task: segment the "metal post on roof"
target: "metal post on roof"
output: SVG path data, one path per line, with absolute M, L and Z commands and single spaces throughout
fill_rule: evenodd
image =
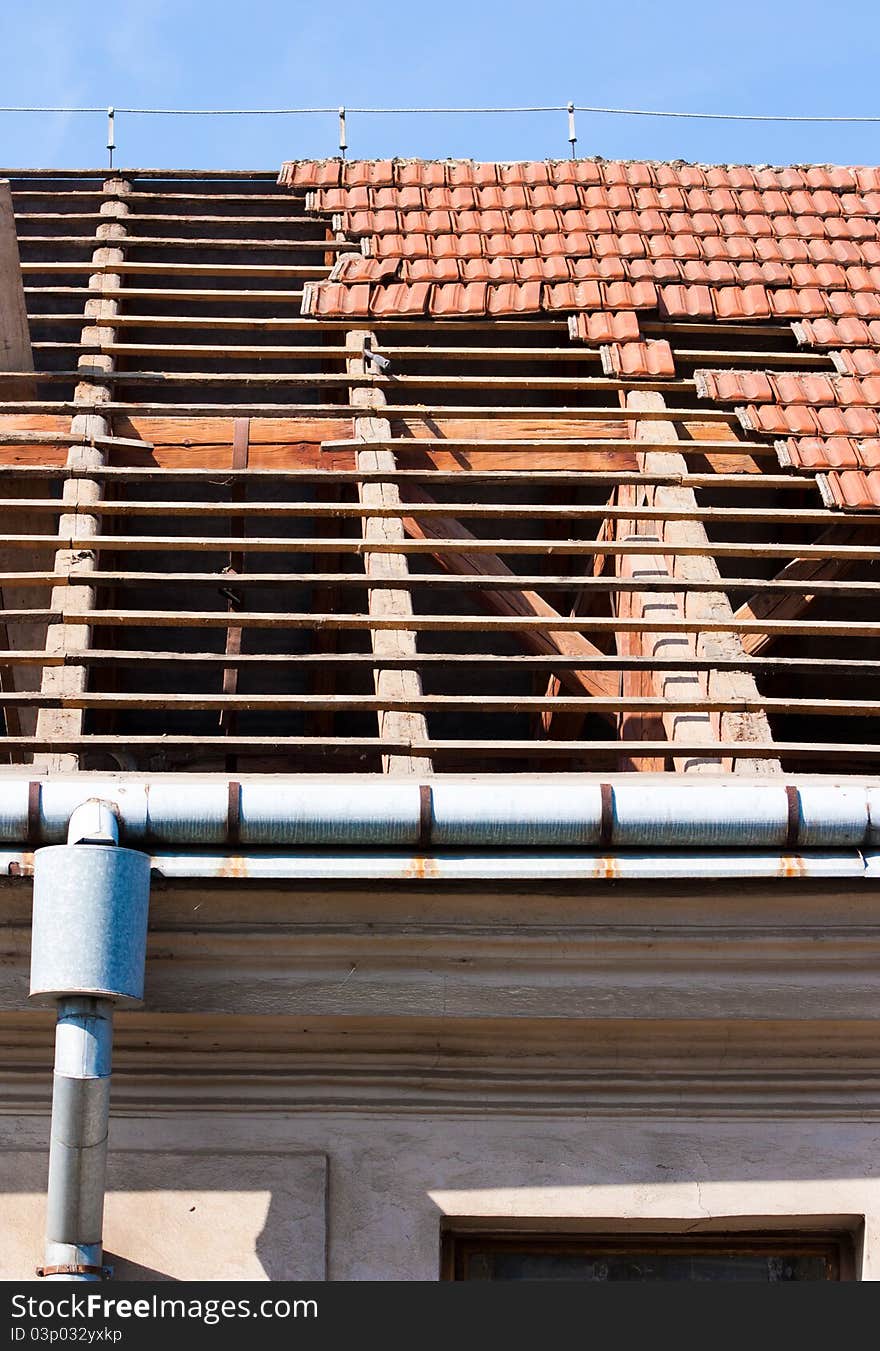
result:
M 570 100 L 567 105 L 568 119 L 568 139 L 570 144 L 572 160 L 576 157 L 576 145 L 577 139 L 575 119 L 575 104 Z
M 340 106 L 338 111 L 339 121 L 339 149 L 341 158 L 345 160 L 347 147 L 346 126 L 346 110 L 344 106 Z
M 112 106 L 107 109 L 108 118 L 107 141 L 107 148 L 109 155 L 109 168 L 113 168 L 113 152 L 116 147 L 114 122 L 115 116 L 115 110 Z

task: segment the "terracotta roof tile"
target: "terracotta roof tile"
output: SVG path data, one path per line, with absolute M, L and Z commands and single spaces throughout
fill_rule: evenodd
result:
M 698 371 L 695 376 L 698 396 L 731 404 L 771 402 L 775 397 L 775 392 L 768 375 L 763 372 L 747 371 L 719 371 Z
M 508 283 L 488 288 L 488 311 L 490 315 L 504 315 L 522 313 L 533 313 L 541 308 L 541 282 L 528 282 L 524 283 Z
M 853 471 L 833 472 L 821 476 L 820 485 L 824 488 L 823 497 L 845 510 L 874 510 L 880 508 L 880 471 L 867 472 Z
M 395 162 L 395 181 L 402 186 L 414 185 L 419 186 L 444 186 L 446 181 L 445 165 L 439 161 L 405 160 Z
M 340 182 L 346 187 L 355 187 L 364 185 L 375 186 L 389 186 L 393 184 L 394 178 L 393 162 L 389 160 L 373 161 L 351 160 L 343 163 Z
M 327 282 L 322 285 L 304 288 L 303 312 L 321 317 L 349 316 L 354 317 L 364 317 L 369 314 L 370 296 L 370 285 L 366 283 L 350 285 L 336 282 Z
M 426 313 L 428 300 L 431 290 L 429 283 L 423 280 L 410 283 L 397 283 L 386 286 L 374 287 L 371 293 L 370 313 L 376 316 L 398 315 L 405 316 L 420 315 Z
M 842 349 L 835 353 L 835 364 L 840 372 L 855 375 L 880 375 L 880 351 L 865 347 L 853 349 Z
M 851 438 L 843 437 L 830 438 L 802 437 L 786 441 L 785 463 L 791 467 L 812 471 L 830 468 L 845 469 L 861 467 L 861 460 L 855 443 Z
M 519 274 L 517 261 L 508 257 L 490 257 L 483 256 L 463 261 L 460 265 L 460 275 L 465 281 L 502 283 L 517 281 Z M 535 264 L 539 260 L 532 260 Z
M 604 303 L 601 284 L 594 281 L 582 281 L 555 284 L 544 288 L 544 302 L 546 307 L 552 310 L 593 310 L 602 308 Z
M 693 285 L 691 286 L 667 286 L 660 288 L 659 295 L 661 313 L 670 319 L 701 318 L 709 318 L 713 317 L 712 292 L 707 285 Z
M 838 396 L 832 376 L 821 374 L 775 374 L 771 382 L 778 402 L 788 404 L 831 405 L 836 403 Z
M 769 292 L 769 301 L 771 310 L 774 315 L 781 318 L 816 318 L 828 313 L 829 301 L 825 293 L 814 288 L 806 289 L 774 289 Z
M 562 282 L 573 276 L 569 260 L 559 254 L 548 257 L 532 257 L 515 260 L 516 277 L 521 281 Z M 593 266 L 592 260 L 585 260 Z M 502 260 L 492 260 L 498 262 Z
M 673 378 L 676 372 L 671 347 L 665 340 L 643 342 L 616 343 L 601 347 L 603 367 L 607 375 L 631 378 Z
M 477 279 L 467 274 L 466 269 L 469 264 L 460 264 L 458 260 L 453 258 L 421 258 L 402 264 L 402 278 L 409 282 L 438 282 L 442 283 L 459 281 L 464 274 L 470 280 Z
M 819 430 L 826 436 L 835 436 L 876 437 L 880 431 L 880 417 L 875 410 L 855 406 L 843 408 L 835 406 L 815 410 Z
M 578 313 L 570 323 L 571 336 L 595 346 L 602 344 L 638 342 L 640 337 L 639 321 L 635 311 L 612 312 L 608 311 L 596 311 L 592 313 Z
M 430 312 L 437 317 L 455 317 L 465 315 L 478 315 L 485 314 L 487 309 L 487 284 L 479 282 L 472 282 L 464 284 L 454 284 L 438 285 L 433 288 L 430 306 Z
M 654 308 L 657 304 L 657 291 L 652 282 L 642 281 L 632 284 L 625 282 L 610 282 L 602 284 L 602 304 L 605 309 L 637 309 Z
M 317 316 L 529 314 L 543 311 L 572 313 L 572 335 L 605 349 L 606 365 L 630 376 L 670 374 L 672 357 L 662 342 L 644 338 L 638 322 L 643 311 L 672 320 L 790 323 L 801 346 L 828 352 L 838 373 L 711 371 L 696 373 L 700 395 L 738 407 L 743 422 L 758 434 L 784 438 L 786 462 L 806 473 L 829 470 L 824 492 L 841 506 L 869 492 L 857 470 L 871 471 L 874 494 L 880 466 L 880 173 L 875 167 L 818 166 L 711 166 L 592 160 L 489 164 L 466 161 L 348 161 L 333 160 L 287 163 L 279 181 L 307 195 L 307 209 L 327 215 L 353 242 L 326 282 L 305 285 L 304 310 Z M 358 239 L 369 241 L 369 257 L 356 253 Z
M 771 311 L 769 295 L 766 289 L 759 285 L 741 287 L 722 287 L 714 291 L 712 298 L 714 310 L 719 319 L 731 321 L 763 319 L 770 317 Z

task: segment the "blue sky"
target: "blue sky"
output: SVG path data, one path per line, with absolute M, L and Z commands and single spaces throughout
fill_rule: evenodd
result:
M 724 5 L 705 0 L 631 0 L 627 4 L 580 0 L 433 0 L 311 0 L 113 0 L 38 0 L 30 6 L 5 0 L 0 11 L 0 97 L 5 104 L 209 107 L 455 105 L 583 104 L 756 113 L 878 114 L 877 73 L 880 66 L 880 11 L 875 0 L 742 0 Z M 879 162 L 880 127 L 732 124 L 578 115 L 579 155 L 764 162 Z M 117 164 L 142 167 L 275 168 L 283 159 L 336 153 L 336 118 L 151 118 L 119 115 Z M 514 116 L 349 116 L 350 156 L 419 155 L 509 159 L 560 156 L 568 152 L 564 113 Z M 0 163 L 6 166 L 88 167 L 105 163 L 105 116 L 1 114 Z

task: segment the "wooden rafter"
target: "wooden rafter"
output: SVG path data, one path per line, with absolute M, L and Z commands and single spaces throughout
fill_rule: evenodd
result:
M 735 610 L 736 620 L 782 620 L 799 618 L 808 612 L 821 592 L 812 588 L 812 584 L 841 581 L 856 567 L 856 561 L 847 558 L 818 560 L 798 557 L 786 565 L 772 578 L 774 582 L 799 582 L 804 584 L 802 589 L 780 593 L 755 594 Z M 845 524 L 836 524 L 821 533 L 817 540 L 818 544 L 856 544 L 870 541 L 875 532 L 871 528 L 855 527 Z M 773 633 L 751 633 L 742 635 L 742 647 L 748 655 L 759 655 L 774 639 Z
M 0 179 L 0 370 L 21 373 L 34 371 L 34 364 L 13 205 L 8 181 Z M 28 400 L 36 397 L 35 381 L 25 375 L 5 377 L 0 384 L 0 392 L 3 398 Z
M 346 347 L 352 353 L 347 363 L 351 384 L 349 397 L 352 405 L 364 411 L 355 418 L 355 436 L 365 447 L 355 451 L 356 468 L 372 472 L 384 470 L 392 473 L 397 467 L 394 453 L 386 444 L 391 434 L 390 424 L 381 412 L 385 400 L 380 390 L 368 387 L 366 349 L 375 349 L 375 336 L 367 330 L 352 330 L 346 337 Z M 380 736 L 421 743 L 428 739 L 427 723 L 423 713 L 385 711 L 378 714 Z M 408 589 L 369 589 L 368 608 L 371 618 L 404 619 L 413 616 L 412 599 Z M 376 695 L 419 696 L 423 690 L 418 670 L 379 668 L 373 673 Z M 399 657 L 416 653 L 417 639 L 413 630 L 370 628 L 373 655 Z M 365 544 L 401 542 L 404 537 L 404 525 L 400 516 L 362 516 L 362 533 Z M 401 504 L 397 482 L 371 479 L 358 484 L 360 504 L 383 509 Z M 366 550 L 363 561 L 368 577 L 405 577 L 408 571 L 406 555 Z M 384 773 L 421 774 L 431 773 L 431 758 L 406 752 L 382 754 L 382 766 Z M 383 443 L 378 449 L 370 443 Z
M 629 594 L 624 601 L 643 615 L 655 615 L 659 620 L 656 634 L 631 635 L 622 639 L 623 650 L 630 650 L 634 638 L 640 640 L 642 655 L 673 655 L 672 647 L 680 646 L 682 655 L 737 657 L 745 655 L 739 634 L 717 629 L 725 620 L 733 621 L 732 607 L 724 591 L 689 593 L 685 599 L 672 589 L 667 593 Z M 680 510 L 683 518 L 654 523 L 653 531 L 659 543 L 654 558 L 642 556 L 636 563 L 651 575 L 722 581 L 704 525 L 686 514 L 698 512 L 696 498 L 691 488 L 647 485 L 643 488 L 622 490 L 639 494 L 647 505 Z M 706 754 L 675 759 L 677 769 L 712 773 L 732 768 L 741 773 L 781 773 L 778 760 L 738 758 L 732 767 L 728 758 L 710 748 L 723 741 L 766 743 L 773 740 L 766 714 L 760 711 L 743 713 L 664 715 L 664 727 L 672 748 L 676 741 L 701 742 L 707 746 Z M 686 473 L 685 459 L 677 453 L 678 436 L 673 420 L 659 421 L 664 406 L 663 396 L 655 391 L 632 390 L 626 397 L 626 408 L 635 418 L 635 438 L 668 443 L 669 451 L 651 449 L 639 453 L 639 466 L 646 473 Z M 745 672 L 710 669 L 705 680 L 695 680 L 692 672 L 651 674 L 654 690 L 668 699 L 694 703 L 700 690 L 711 697 L 761 700 L 754 678 Z M 689 635 L 671 632 L 662 621 L 707 620 L 712 628 Z M 704 552 L 669 558 L 663 545 L 702 545 Z M 633 528 L 636 535 L 644 534 L 651 523 L 640 521 Z M 652 416 L 649 424 L 642 417 L 647 412 Z
M 536 591 L 526 588 L 512 591 L 480 590 L 480 602 L 497 615 L 518 618 L 537 617 L 550 622 L 563 619 L 562 615 Z M 598 647 L 574 629 L 560 630 L 520 630 L 519 638 L 531 651 L 588 658 L 603 655 Z M 447 571 L 461 575 L 510 578 L 515 575 L 496 554 L 475 553 L 465 549 L 460 553 L 438 552 L 435 556 L 437 562 Z M 406 515 L 403 520 L 406 533 L 414 539 L 457 539 L 467 545 L 475 542 L 475 536 L 452 517 L 415 517 Z M 617 682 L 614 676 L 600 670 L 560 670 L 559 680 L 574 693 L 608 696 L 616 692 Z M 423 490 L 411 488 L 407 496 L 418 501 L 431 502 L 430 497 Z
M 62 499 L 67 509 L 59 518 L 58 533 L 61 540 L 70 535 L 93 537 L 100 532 L 99 518 L 89 512 L 89 508 L 104 494 L 101 480 L 81 477 L 82 472 L 105 464 L 105 451 L 87 443 L 91 437 L 111 436 L 111 418 L 94 410 L 110 401 L 112 394 L 108 383 L 90 378 L 96 369 L 109 376 L 115 367 L 112 355 L 82 355 L 78 364 L 86 374 L 76 387 L 73 403 L 90 407 L 90 411 L 74 412 L 70 429 L 72 442 L 66 464 L 79 475 L 65 480 Z M 84 349 L 114 339 L 113 321 L 119 302 L 103 295 L 106 286 L 120 287 L 122 275 L 112 269 L 123 262 L 128 185 L 123 179 L 113 178 L 106 180 L 92 261 L 93 268 L 85 310 L 87 322 L 80 339 Z M 95 607 L 95 591 L 86 578 L 96 565 L 95 555 L 82 547 L 61 547 L 55 557 L 55 570 L 84 578 L 83 583 L 57 587 L 52 594 L 52 610 L 62 615 L 86 613 Z M 38 717 L 36 734 L 46 742 L 67 742 L 82 735 L 84 719 L 83 711 L 43 709 Z M 46 667 L 43 676 L 42 691 L 52 694 L 78 694 L 87 688 L 88 666 Z M 47 653 L 63 652 L 65 656 L 91 647 L 91 627 L 60 624 L 49 626 L 46 645 Z M 60 750 L 47 756 L 46 767 L 59 771 L 78 768 L 78 753 Z

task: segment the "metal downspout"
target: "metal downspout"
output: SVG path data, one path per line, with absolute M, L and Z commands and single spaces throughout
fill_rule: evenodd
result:
M 86 1282 L 100 1280 L 107 1273 L 103 1265 L 103 1215 L 111 1075 L 113 1004 L 138 1002 L 142 999 L 150 876 L 149 856 L 117 846 L 118 826 L 114 810 L 105 802 L 84 803 L 71 817 L 67 845 L 46 847 L 35 853 L 31 998 L 56 1003 L 57 1013 L 47 1203 L 45 1262 L 36 1274 L 53 1281 Z

